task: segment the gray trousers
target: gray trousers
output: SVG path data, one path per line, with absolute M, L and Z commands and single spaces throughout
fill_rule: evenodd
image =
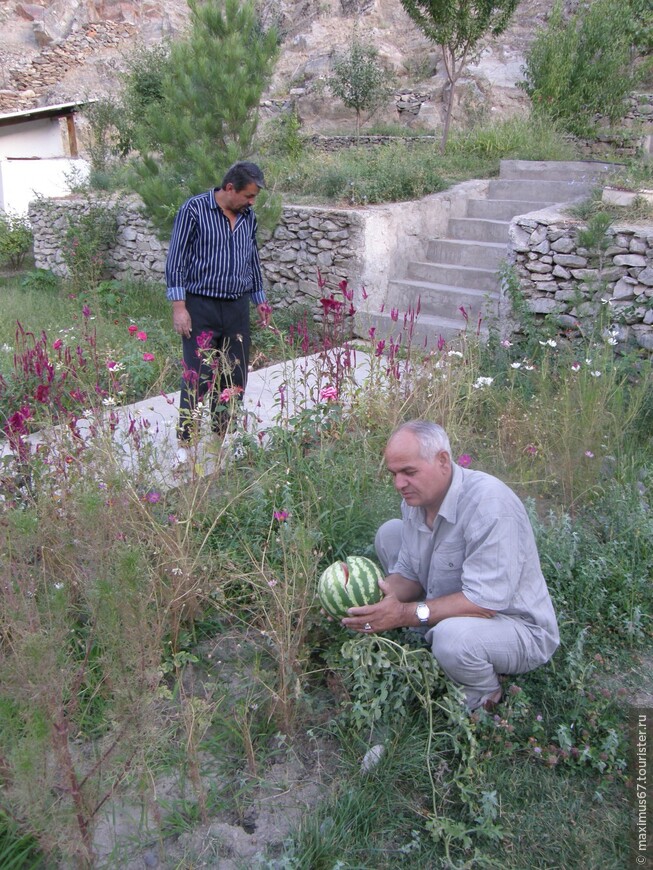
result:
M 445 619 L 426 631 L 424 640 L 430 644 L 433 655 L 448 678 L 459 685 L 465 693 L 468 708 L 472 710 L 480 706 L 501 688 L 497 674 L 519 674 L 530 670 L 537 665 L 534 661 L 538 658 L 539 650 L 527 625 L 517 619 L 498 613 L 493 618 L 461 617 L 451 617 Z M 375 541 L 376 553 L 386 573 L 393 573 L 399 553 L 401 542 L 402 520 L 396 519 L 387 522 L 378 530 Z

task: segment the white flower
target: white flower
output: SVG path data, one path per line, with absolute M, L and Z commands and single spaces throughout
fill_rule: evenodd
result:
M 520 369 L 522 365 L 522 363 L 518 362 L 514 362 L 510 364 L 511 368 L 516 369 Z
M 597 370 L 593 370 L 589 372 L 591 376 L 597 378 L 601 376 L 601 371 Z
M 529 371 L 533 371 L 535 367 L 532 365 L 525 364 L 524 366 L 525 370 Z
M 589 365 L 592 363 L 592 359 L 590 358 L 586 358 L 585 361 L 586 364 Z
M 557 347 L 557 343 L 555 340 L 551 339 L 547 339 L 546 341 L 541 341 L 540 339 L 539 344 L 542 346 L 549 346 L 553 348 Z
M 106 397 L 108 398 L 103 399 L 103 405 L 108 406 L 112 406 L 116 405 L 116 401 L 115 398 L 111 397 Z
M 463 353 L 459 351 L 451 350 L 447 352 L 448 357 L 449 356 L 455 356 L 461 358 L 463 357 Z
M 491 385 L 494 379 L 491 377 L 479 377 L 473 385 L 474 389 L 480 389 L 486 386 Z
M 618 341 L 616 337 L 612 336 L 606 339 L 608 345 L 613 345 L 611 346 L 617 345 Z

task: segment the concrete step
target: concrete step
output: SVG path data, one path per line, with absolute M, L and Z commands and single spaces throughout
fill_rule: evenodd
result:
M 480 313 L 484 316 L 498 316 L 499 296 L 497 292 L 491 293 L 476 289 L 416 280 L 398 279 L 390 282 L 389 286 L 396 306 L 401 311 L 416 307 L 419 298 L 420 308 L 420 320 L 423 315 L 444 317 L 454 319 L 458 316 L 463 316 L 461 306 L 465 309 L 469 317 L 476 323 Z
M 618 164 L 596 161 L 537 161 L 515 160 L 502 160 L 500 164 L 500 179 L 545 179 L 551 181 L 567 181 L 571 180 L 591 182 L 622 167 Z
M 510 221 L 513 217 L 535 211 L 554 203 L 550 202 L 477 199 L 470 199 L 467 203 L 467 217 Z
M 450 341 L 459 337 L 463 332 L 476 338 L 477 334 L 477 318 L 470 317 L 467 324 L 461 313 L 458 317 L 450 318 L 426 314 L 420 314 L 412 327 L 410 336 L 402 328 L 403 324 L 392 321 L 389 315 L 385 313 L 366 313 L 358 319 L 361 335 L 367 335 L 371 327 L 376 328 L 376 340 L 386 339 L 391 336 L 396 341 L 398 337 L 402 335 L 401 346 L 405 351 L 408 345 L 413 348 L 421 350 L 437 350 L 439 338 Z M 487 340 L 489 333 L 487 326 L 482 321 L 478 336 L 483 340 Z
M 433 262 L 487 269 L 496 269 L 507 256 L 508 252 L 507 243 L 474 242 L 448 239 L 433 239 L 428 242 L 427 248 L 426 259 Z
M 504 199 L 539 201 L 553 203 L 560 203 L 569 202 L 589 195 L 594 185 L 592 181 L 580 180 L 565 181 L 542 179 L 513 180 L 500 178 L 491 180 L 488 187 L 488 199 Z
M 435 283 L 471 288 L 486 292 L 496 291 L 499 281 L 496 269 L 486 269 L 467 266 L 422 261 L 418 262 L 414 261 L 407 266 L 405 279 L 409 280 L 413 279 Z
M 466 217 L 468 218 L 450 218 L 448 225 L 448 238 L 470 241 L 502 243 L 508 244 L 510 221 L 505 221 Z

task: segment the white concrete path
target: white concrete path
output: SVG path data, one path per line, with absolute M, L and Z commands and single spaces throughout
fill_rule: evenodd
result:
M 301 410 L 313 407 L 320 399 L 320 391 L 328 386 L 334 386 L 334 372 L 339 371 L 345 384 L 362 386 L 370 373 L 370 359 L 364 351 L 339 349 L 330 352 L 283 362 L 250 373 L 242 407 L 247 416 L 248 432 L 264 433 L 272 426 L 285 424 Z M 128 433 L 136 426 L 148 443 L 148 455 L 153 485 L 167 489 L 177 484 L 181 475 L 186 472 L 204 474 L 214 470 L 229 454 L 229 444 L 233 442 L 233 436 L 228 436 L 224 445 L 211 435 L 207 412 L 202 422 L 202 436 L 197 446 L 188 451 L 190 469 L 179 468 L 176 432 L 178 416 L 179 392 L 151 397 L 130 405 L 107 408 L 102 415 L 115 414 L 113 444 L 125 469 L 136 468 L 144 459 Z M 62 426 L 28 436 L 27 440 L 32 446 L 47 443 L 57 449 L 66 431 Z M 79 419 L 78 428 L 81 436 L 90 445 L 93 440 L 92 430 L 96 420 L 93 413 Z M 8 443 L 3 442 L 0 457 L 11 455 L 12 451 Z M 338 363 L 337 354 L 349 354 L 347 366 Z M 342 398 L 350 391 L 345 388 Z

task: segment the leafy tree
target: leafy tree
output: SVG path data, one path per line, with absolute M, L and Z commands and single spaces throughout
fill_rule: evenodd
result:
M 363 112 L 368 112 L 370 116 L 376 111 L 392 91 L 393 76 L 381 63 L 378 58 L 378 51 L 373 47 L 362 43 L 355 31 L 348 51 L 335 59 L 333 75 L 328 78 L 328 86 L 332 93 L 341 100 L 347 107 L 356 110 L 356 135 L 360 136 L 361 117 Z
M 276 31 L 262 29 L 251 0 L 205 0 L 189 0 L 191 25 L 188 37 L 171 45 L 160 82 L 155 77 L 140 76 L 140 90 L 133 93 L 135 107 L 141 114 L 135 125 L 133 145 L 140 154 L 134 163 L 133 185 L 145 202 L 150 217 L 161 230 L 168 232 L 179 205 L 187 198 L 215 184 L 233 162 L 251 156 L 253 139 L 257 125 L 260 96 L 271 74 L 278 47 Z M 257 203 L 262 205 L 263 194 Z
M 488 33 L 495 37 L 501 34 L 506 28 L 520 0 L 401 0 L 403 7 L 427 38 L 440 47 L 450 87 L 441 147 L 441 152 L 445 151 L 453 106 L 455 86 L 466 64 L 470 59 L 480 40 Z
M 602 115 L 614 123 L 625 115 L 627 97 L 635 87 L 637 76 L 633 61 L 637 51 L 635 37 L 645 39 L 643 32 L 634 30 L 635 17 L 629 13 L 630 5 L 622 0 L 596 0 L 591 5 L 582 5 L 574 15 L 565 20 L 560 1 L 556 4 L 546 29 L 538 33 L 526 58 L 524 88 L 532 101 L 534 110 L 559 121 L 567 131 L 580 135 L 589 135 L 596 129 L 596 115 Z

